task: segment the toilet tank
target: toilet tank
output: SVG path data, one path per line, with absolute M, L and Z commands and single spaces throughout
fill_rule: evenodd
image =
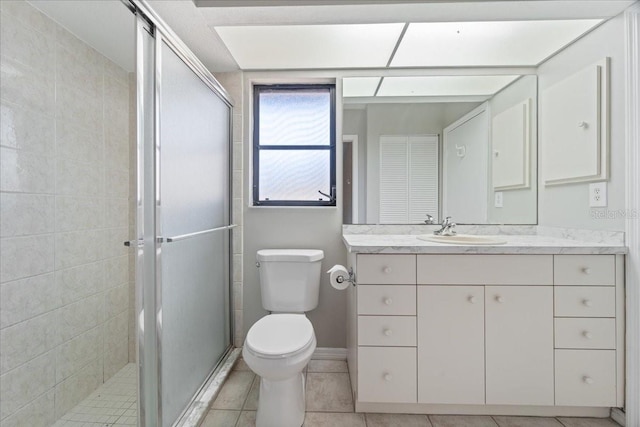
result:
M 273 312 L 301 313 L 312 310 L 317 307 L 318 302 L 321 268 L 321 264 L 324 254 L 322 250 L 312 249 L 265 249 L 257 251 L 257 260 L 258 264 L 263 308 Z

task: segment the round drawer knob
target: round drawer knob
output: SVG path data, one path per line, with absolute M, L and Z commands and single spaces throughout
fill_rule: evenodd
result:
M 384 380 L 388 382 L 392 381 L 393 378 L 391 374 L 387 373 L 386 372 L 383 376 Z
M 593 335 L 588 331 L 584 331 L 582 335 L 584 336 L 584 338 L 588 339 L 592 339 Z
M 382 271 L 386 274 L 387 274 L 391 273 L 392 269 L 389 267 L 387 266 L 382 269 Z
M 390 329 L 384 329 L 383 333 L 384 333 L 385 336 L 391 336 L 392 334 L 392 330 Z
M 591 269 L 587 267 L 583 267 L 582 270 L 583 273 L 589 275 L 591 273 Z
M 387 305 L 391 305 L 393 302 L 392 298 L 385 298 L 384 300 L 384 304 Z
M 589 376 L 585 376 L 584 375 L 583 380 L 586 384 L 593 384 L 594 380 L 590 377 Z
M 499 303 L 504 303 L 505 300 L 504 297 L 500 296 L 496 296 L 495 300 Z
M 591 300 L 587 299 L 584 299 L 583 301 L 583 305 L 587 307 L 592 307 L 593 304 Z
M 468 300 L 471 304 L 475 304 L 477 300 L 475 296 L 470 296 L 469 295 Z

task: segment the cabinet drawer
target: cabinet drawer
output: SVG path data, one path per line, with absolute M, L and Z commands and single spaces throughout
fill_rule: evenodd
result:
M 416 255 L 357 255 L 357 278 L 358 284 L 416 284 Z
M 417 401 L 416 348 L 358 347 L 358 400 L 364 402 L 389 402 L 414 403 Z
M 557 285 L 578 285 L 615 286 L 615 259 L 614 255 L 556 255 L 554 258 L 554 283 Z
M 616 405 L 616 373 L 615 350 L 555 350 L 555 404 L 565 406 L 593 406 L 608 407 Z
M 567 349 L 615 349 L 616 345 L 615 319 L 603 318 L 555 318 L 555 347 Z
M 416 320 L 415 316 L 358 316 L 358 345 L 371 346 L 416 346 Z
M 566 317 L 615 317 L 615 287 L 589 287 L 567 286 L 555 286 L 554 310 L 555 316 Z
M 417 284 L 457 284 L 461 285 L 470 284 L 499 285 L 553 285 L 553 270 L 552 255 L 419 255 L 417 261 Z
M 416 315 L 416 285 L 371 285 L 369 286 L 357 286 L 358 296 L 357 308 L 358 314 L 371 315 Z

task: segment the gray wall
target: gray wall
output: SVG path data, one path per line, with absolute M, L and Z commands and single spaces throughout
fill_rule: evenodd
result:
M 307 314 L 314 327 L 319 347 L 329 347 L 344 348 L 346 344 L 346 294 L 334 289 L 329 285 L 328 275 L 323 273 L 336 263 L 344 264 L 346 260 L 346 250 L 342 241 L 342 203 L 338 196 L 338 207 L 308 207 L 304 208 L 254 207 L 250 206 L 251 194 L 250 182 L 251 158 L 251 123 L 252 83 L 332 82 L 336 79 L 318 72 L 255 72 L 244 74 L 244 137 L 243 141 L 244 157 L 244 191 L 242 208 L 243 214 L 244 241 L 243 272 L 243 328 L 245 333 L 253 324 L 267 313 L 262 307 L 258 273 L 255 264 L 255 255 L 257 250 L 265 248 L 306 248 L 323 249 L 325 256 L 322 265 L 323 272 L 321 282 L 319 305 L 315 310 Z M 337 113 L 336 121 L 337 149 L 337 193 L 342 194 L 342 134 L 341 81 L 336 83 Z
M 366 156 L 367 128 L 366 107 L 356 109 L 348 108 L 343 109 L 343 135 L 358 135 L 358 218 L 353 218 L 353 223 L 364 223 L 366 219 Z
M 589 208 L 588 183 L 584 183 L 545 187 L 543 172 L 539 184 L 539 225 L 549 226 L 624 231 L 624 219 L 621 215 L 616 218 L 600 219 L 592 217 L 592 211 L 601 212 L 606 209 L 610 212 L 619 210 L 623 212 L 625 208 L 625 92 L 624 16 L 620 14 L 542 64 L 538 68 L 539 84 L 539 93 L 558 82 L 606 57 L 610 57 L 610 180 L 608 184 L 608 207 L 604 208 Z M 546 124 L 539 122 L 540 129 Z M 545 143 L 541 139 L 540 146 Z
M 489 156 L 488 173 L 489 186 L 488 215 L 488 222 L 496 224 L 535 224 L 537 220 L 537 121 L 537 88 L 535 76 L 524 76 L 492 97 L 489 102 L 491 119 L 497 115 L 528 98 L 532 98 L 529 113 L 531 123 L 529 136 L 530 171 L 530 188 L 523 189 L 503 191 L 503 208 L 494 208 L 494 194 L 492 182 L 492 169 L 491 162 L 494 156 Z

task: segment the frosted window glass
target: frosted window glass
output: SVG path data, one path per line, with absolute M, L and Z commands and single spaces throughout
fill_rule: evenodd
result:
M 260 183 L 260 200 L 287 200 L 316 201 L 320 199 L 326 201 L 330 200 L 318 193 L 319 190 L 330 195 L 330 150 L 262 150 L 259 157 L 260 165 L 259 179 Z
M 268 92 L 260 94 L 260 112 L 259 131 L 260 145 L 330 145 L 330 121 L 331 117 L 330 106 L 330 94 L 326 92 L 285 92 L 274 93 Z

